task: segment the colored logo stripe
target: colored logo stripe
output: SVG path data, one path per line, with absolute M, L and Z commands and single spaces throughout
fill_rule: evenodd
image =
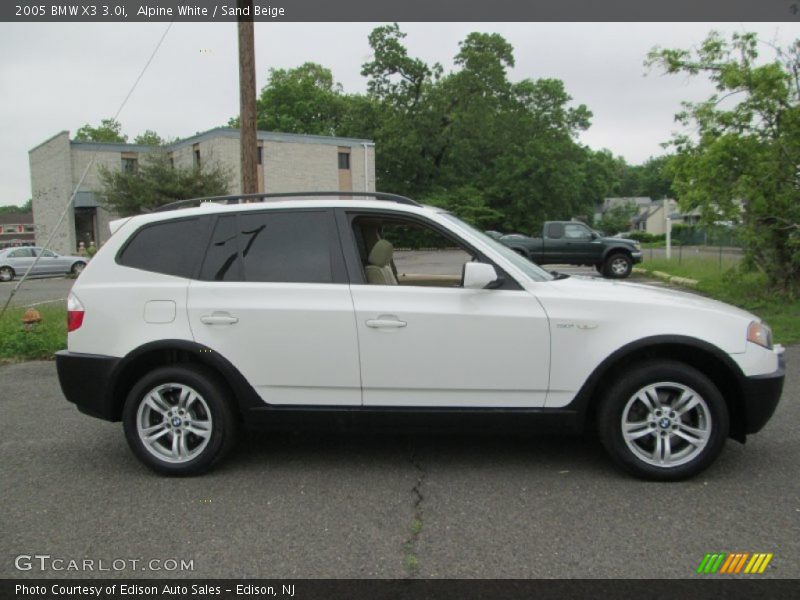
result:
M 756 553 L 752 554 L 745 552 L 741 553 L 707 553 L 702 560 L 697 569 L 697 574 L 738 574 L 743 572 L 745 574 L 760 574 L 764 572 L 773 557 L 773 553 Z

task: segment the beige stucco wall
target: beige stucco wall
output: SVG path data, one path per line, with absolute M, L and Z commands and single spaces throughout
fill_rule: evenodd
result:
M 43 245 L 54 230 L 69 200 L 72 189 L 72 167 L 68 132 L 64 131 L 31 150 L 29 154 L 33 212 L 35 227 L 35 241 L 37 245 Z M 50 246 L 56 253 L 71 253 L 74 245 L 74 220 L 72 211 L 69 211 L 55 234 Z

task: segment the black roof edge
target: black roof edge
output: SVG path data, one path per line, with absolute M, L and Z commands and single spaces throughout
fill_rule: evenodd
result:
M 263 202 L 269 200 L 303 197 L 362 197 L 395 202 L 401 204 L 422 207 L 420 203 L 401 195 L 383 192 L 343 191 L 313 191 L 307 192 L 259 193 L 216 196 L 179 200 L 156 208 L 152 212 L 161 212 L 194 206 L 198 206 L 203 203 L 210 202 L 229 204 L 239 204 L 251 201 Z

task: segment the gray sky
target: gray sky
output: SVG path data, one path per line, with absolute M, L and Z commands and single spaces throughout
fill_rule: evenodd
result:
M 764 39 L 786 43 L 800 36 L 798 23 L 444 23 L 401 23 L 410 54 L 451 68 L 458 42 L 472 31 L 498 32 L 515 47 L 516 64 L 511 79 L 550 77 L 562 79 L 575 103 L 585 103 L 594 114 L 591 127 L 581 139 L 592 148 L 607 148 L 634 164 L 663 152 L 660 146 L 678 128 L 672 119 L 682 100 L 698 100 L 708 96 L 712 87 L 704 79 L 648 73 L 642 63 L 652 46 L 689 47 L 700 43 L 709 31 L 756 31 Z M 0 29 L 0 132 L 0 204 L 23 204 L 30 196 L 28 150 L 61 130 L 75 131 L 87 122 L 93 125 L 114 114 L 167 25 L 163 23 L 61 24 L 1 24 Z M 120 116 L 124 133 L 132 137 L 151 128 L 165 137 L 184 137 L 225 123 L 238 112 L 238 79 L 236 25 L 232 23 L 174 24 L 156 58 Z M 292 67 L 311 60 L 330 68 L 347 92 L 364 91 L 366 80 L 359 75 L 361 64 L 369 59 L 368 34 L 376 23 L 256 23 L 257 87 L 265 85 L 269 67 Z

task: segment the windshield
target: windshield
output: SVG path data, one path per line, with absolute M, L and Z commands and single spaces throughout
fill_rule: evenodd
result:
M 515 252 L 503 244 L 493 239 L 479 230 L 463 221 L 451 214 L 443 212 L 441 215 L 447 220 L 459 228 L 479 237 L 481 241 L 492 247 L 496 251 L 522 271 L 534 281 L 547 281 L 555 279 L 552 275 L 546 271 Z

